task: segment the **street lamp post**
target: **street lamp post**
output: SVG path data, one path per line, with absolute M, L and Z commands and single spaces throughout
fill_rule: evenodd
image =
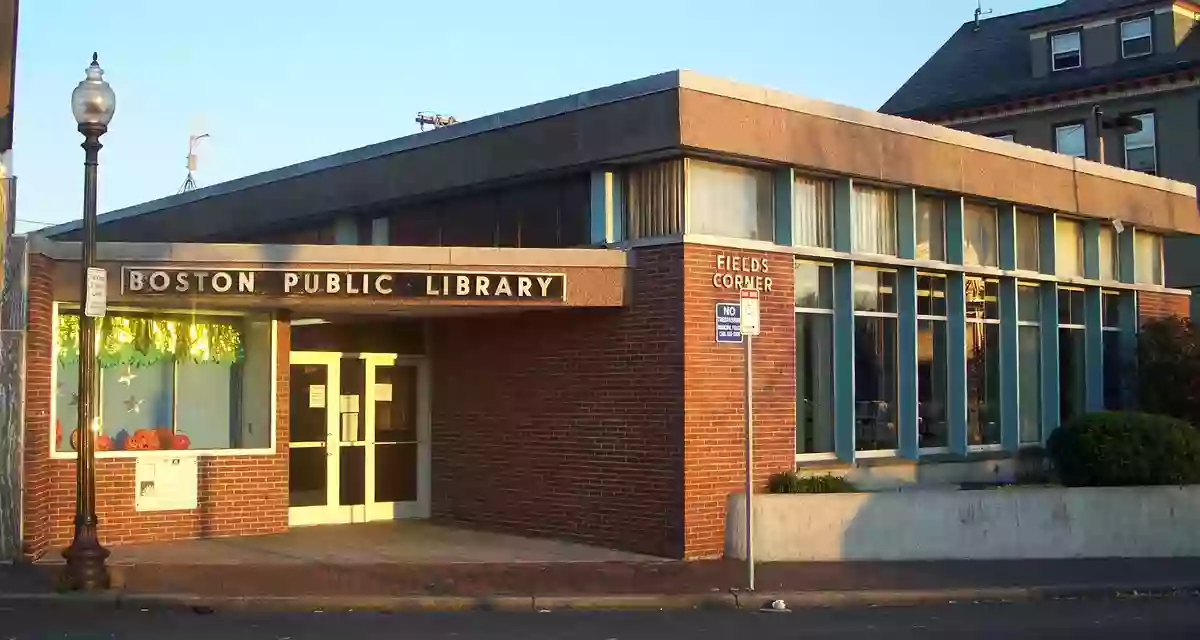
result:
M 76 509 L 74 535 L 71 545 L 62 552 L 66 562 L 66 583 L 73 590 L 108 589 L 109 577 L 106 562 L 110 552 L 100 544 L 97 532 L 98 521 L 95 502 L 95 445 L 98 390 L 96 371 L 96 318 L 81 312 L 78 423 L 79 432 L 76 463 Z M 81 307 L 87 298 L 89 269 L 96 265 L 97 173 L 98 155 L 102 146 L 98 140 L 106 131 L 115 111 L 115 94 L 103 77 L 95 52 L 85 77 L 72 92 L 71 107 L 80 132 L 84 137 L 85 164 L 82 259 L 80 298 Z
M 1142 122 L 1134 117 L 1124 114 L 1111 117 L 1105 115 L 1099 105 L 1093 105 L 1093 115 L 1099 163 L 1106 164 L 1105 141 L 1104 134 L 1105 130 L 1114 130 L 1124 135 L 1140 132 L 1142 128 Z

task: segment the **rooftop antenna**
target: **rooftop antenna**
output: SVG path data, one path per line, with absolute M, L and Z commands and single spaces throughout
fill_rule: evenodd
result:
M 197 184 L 194 178 L 194 173 L 197 169 L 198 160 L 196 151 L 199 141 L 211 135 L 204 133 L 202 134 L 189 136 L 188 152 L 187 159 L 187 175 L 177 194 L 197 189 Z
M 454 124 L 458 122 L 454 116 L 437 114 L 423 111 L 417 113 L 415 120 L 420 126 L 422 132 L 427 125 L 435 129 Z
M 990 15 L 994 12 L 991 8 L 984 10 L 982 7 L 982 0 L 978 0 L 977 8 L 974 11 L 974 25 L 973 30 L 977 32 L 980 28 L 980 20 L 981 16 Z

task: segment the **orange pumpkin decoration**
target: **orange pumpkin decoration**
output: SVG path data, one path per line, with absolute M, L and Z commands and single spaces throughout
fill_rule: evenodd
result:
M 157 433 L 152 430 L 144 429 L 136 431 L 129 439 L 126 448 L 129 450 L 151 450 L 158 449 L 160 445 Z
M 174 436 L 171 448 L 177 450 L 186 450 L 190 448 L 190 439 L 185 433 L 176 433 Z
M 160 427 L 153 430 L 158 443 L 157 449 L 169 450 L 173 448 L 174 433 L 170 428 Z
M 114 447 L 113 439 L 109 435 L 99 434 L 96 439 L 96 451 L 112 451 Z

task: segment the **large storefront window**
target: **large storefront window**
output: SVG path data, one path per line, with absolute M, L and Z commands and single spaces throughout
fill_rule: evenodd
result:
M 993 206 L 981 203 L 967 201 L 964 206 L 963 217 L 964 251 L 964 264 L 993 267 L 998 266 L 998 210 Z
M 1072 418 L 1082 415 L 1086 410 L 1086 398 L 1085 313 L 1085 294 L 1082 289 L 1059 287 L 1058 294 L 1059 316 L 1060 422 L 1064 423 Z
M 1159 235 L 1134 229 L 1135 237 L 1135 281 L 1139 284 L 1148 284 L 1159 285 L 1163 284 L 1162 269 L 1162 240 Z
M 919 447 L 926 449 L 948 446 L 946 404 L 948 387 L 947 368 L 948 350 L 946 312 L 946 276 L 939 274 L 928 274 L 922 273 L 917 275 L 917 321 L 918 425 Z
M 675 235 L 683 233 L 684 165 L 683 159 L 673 159 L 661 162 L 632 166 L 625 170 L 623 183 L 625 218 L 625 239 L 634 239 Z
M 966 364 L 968 445 L 992 445 L 1000 443 L 1000 343 L 999 280 L 976 277 L 966 277 L 965 284 L 966 318 Z
M 861 451 L 882 450 L 895 450 L 898 446 L 896 411 L 897 393 L 897 350 L 896 275 L 894 271 L 859 266 L 854 273 L 855 352 L 854 357 L 856 448 Z
M 889 189 L 864 185 L 854 185 L 854 219 L 853 252 L 890 255 L 897 255 L 897 205 L 896 192 Z
M 1127 366 L 1125 354 L 1123 353 L 1120 320 L 1121 294 L 1113 291 L 1104 291 L 1102 295 L 1102 320 L 1104 399 L 1105 409 L 1112 411 L 1123 409 Z
M 1109 281 L 1113 281 L 1119 279 L 1119 253 L 1117 245 L 1115 229 L 1106 224 L 1100 226 L 1099 243 L 1099 279 Z
M 832 244 L 834 197 L 833 184 L 831 180 L 801 175 L 795 177 L 793 200 L 793 243 L 797 246 L 819 247 L 830 248 Z
M 1016 215 L 1016 268 L 1022 270 L 1036 272 L 1040 270 L 1040 219 L 1038 214 L 1025 211 L 1018 211 Z
M 1018 406 L 1019 436 L 1021 444 L 1036 444 L 1041 442 L 1041 335 L 1040 318 L 1041 310 L 1039 285 L 1032 283 L 1018 283 L 1017 297 L 1018 311 Z
M 796 296 L 795 302 L 796 342 L 796 429 L 796 454 L 829 453 L 834 452 L 832 297 L 832 266 L 802 261 L 798 261 L 795 266 Z
M 921 196 L 917 198 L 915 227 L 916 243 L 915 259 L 945 261 L 945 200 L 931 196 Z
M 1083 227 L 1080 221 L 1061 217 L 1055 220 L 1055 242 L 1056 274 L 1061 276 L 1076 277 L 1083 277 L 1084 250 Z
M 262 316 L 203 315 L 115 311 L 101 320 L 99 327 L 99 418 L 98 451 L 252 449 L 269 448 L 272 444 L 271 424 L 273 355 L 270 317 Z M 75 452 L 78 438 L 79 316 L 74 311 L 59 313 L 56 323 L 55 418 L 52 451 Z
M 774 241 L 773 173 L 763 170 L 689 159 L 687 177 L 688 233 L 766 241 Z

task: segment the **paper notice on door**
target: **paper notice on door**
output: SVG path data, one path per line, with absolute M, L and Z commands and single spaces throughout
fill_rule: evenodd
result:
M 309 385 L 309 408 L 326 408 L 326 385 Z
M 360 413 L 360 398 L 358 395 L 350 394 L 340 396 L 340 413 Z
M 380 402 L 388 402 L 392 401 L 392 385 L 389 383 L 376 383 L 374 387 L 374 400 Z

